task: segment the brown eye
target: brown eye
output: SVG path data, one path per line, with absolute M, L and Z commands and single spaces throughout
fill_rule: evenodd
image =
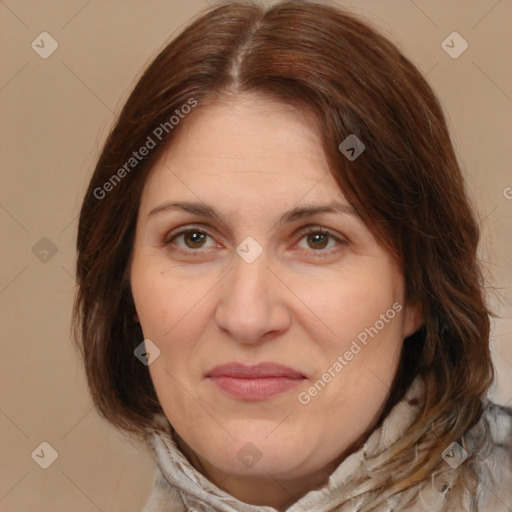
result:
M 203 232 L 195 231 L 189 231 L 184 233 L 183 234 L 183 239 L 185 243 L 188 247 L 192 249 L 201 247 L 205 240 L 207 235 Z
M 324 249 L 327 245 L 329 240 L 330 234 L 323 232 L 312 233 L 307 235 L 307 241 L 311 248 L 316 249 Z
M 207 232 L 194 228 L 188 228 L 175 233 L 171 233 L 164 242 L 164 245 L 171 246 L 175 246 L 175 248 L 183 252 L 200 252 L 196 250 L 205 249 L 216 246 L 215 242 L 211 243 L 210 246 L 206 245 L 208 238 L 213 239 Z
M 342 237 L 334 235 L 334 234 L 320 227 L 307 228 L 302 234 L 298 246 L 303 252 L 306 251 L 316 257 L 330 256 L 340 251 L 349 242 Z M 303 242 L 304 239 L 305 245 Z

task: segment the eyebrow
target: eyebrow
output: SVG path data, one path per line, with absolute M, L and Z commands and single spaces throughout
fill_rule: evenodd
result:
M 279 220 L 279 223 L 290 223 L 297 220 L 313 216 L 318 214 L 331 213 L 348 215 L 360 218 L 360 217 L 351 205 L 344 203 L 335 200 L 327 204 L 308 205 L 296 207 L 284 213 Z M 159 213 L 176 210 L 185 211 L 196 215 L 214 220 L 224 224 L 227 224 L 223 217 L 215 209 L 204 203 L 199 202 L 181 201 L 167 201 L 155 207 L 148 214 L 149 218 Z

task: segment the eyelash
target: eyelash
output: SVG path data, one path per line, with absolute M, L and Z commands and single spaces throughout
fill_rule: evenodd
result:
M 213 239 L 213 237 L 205 230 L 197 226 L 191 226 L 176 232 L 172 232 L 167 235 L 162 244 L 167 247 L 171 245 L 174 240 L 179 237 L 191 233 L 197 233 L 206 235 Z M 337 242 L 340 247 L 348 244 L 347 240 L 339 238 L 329 231 L 318 226 L 306 228 L 300 232 L 300 237 L 299 241 L 310 234 L 319 234 L 326 235 Z M 340 251 L 341 247 L 326 250 L 322 249 L 314 250 L 301 249 L 303 251 L 315 253 L 315 257 L 327 257 Z M 184 249 L 175 245 L 175 250 L 188 255 L 197 256 L 202 256 L 204 253 L 209 251 L 209 249 Z

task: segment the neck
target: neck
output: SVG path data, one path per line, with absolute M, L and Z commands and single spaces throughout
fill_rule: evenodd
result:
M 197 470 L 218 487 L 237 499 L 248 504 L 258 506 L 270 506 L 278 511 L 283 512 L 303 496 L 312 490 L 317 489 L 325 485 L 329 477 L 347 454 L 342 455 L 320 470 L 312 474 L 308 474 L 296 479 L 278 479 L 269 474 L 265 476 L 253 476 L 226 474 L 192 451 L 182 438 L 174 431 L 177 444 L 193 466 Z

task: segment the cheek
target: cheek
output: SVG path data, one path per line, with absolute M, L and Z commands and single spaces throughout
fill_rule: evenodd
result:
M 165 375 L 159 376 L 158 372 L 164 373 L 165 369 L 175 375 L 186 373 L 187 364 L 201 348 L 201 343 L 197 343 L 205 329 L 213 314 L 211 301 L 208 294 L 215 282 L 204 276 L 195 280 L 182 278 L 163 271 L 157 266 L 152 267 L 148 264 L 132 266 L 132 293 L 144 337 L 157 345 L 162 355 L 149 369 L 157 377 L 166 379 Z M 184 379 L 194 378 L 190 375 L 184 375 Z
M 200 301 L 206 295 L 198 283 L 191 283 L 152 269 L 149 265 L 133 266 L 132 279 L 132 293 L 144 337 L 156 344 L 160 351 L 160 355 L 148 368 L 157 395 L 167 417 L 177 426 L 181 425 L 182 417 L 186 418 L 186 424 L 193 424 L 198 421 L 204 421 L 195 403 L 185 390 L 193 389 L 192 383 L 199 377 L 191 372 L 189 362 L 194 359 L 194 355 L 198 347 L 195 343 L 204 327 L 204 323 L 207 319 L 206 307 L 208 306 L 206 300 Z M 185 416 L 182 411 L 187 411 Z
M 309 330 L 316 329 L 316 339 L 327 348 L 333 346 L 337 349 L 342 349 L 345 344 L 356 338 L 358 334 L 374 324 L 396 302 L 403 303 L 403 286 L 400 273 L 393 263 L 384 259 L 369 258 L 359 265 L 351 265 L 340 271 L 334 272 L 326 279 L 308 278 L 295 280 L 294 292 L 308 308 L 308 313 L 296 320 Z M 388 331 L 397 328 L 399 322 L 390 322 L 383 330 Z
M 156 265 L 152 265 L 151 260 L 145 262 L 141 260 L 132 266 L 131 279 L 131 287 L 135 305 L 145 337 L 153 337 L 163 343 L 176 327 L 186 319 L 187 313 L 193 309 L 194 304 L 198 303 L 201 295 L 201 287 L 189 281 L 177 279 L 163 271 Z
M 403 337 L 403 280 L 399 269 L 391 260 L 372 258 L 359 267 L 351 266 L 350 270 L 339 272 L 334 279 L 318 282 L 315 287 L 309 287 L 308 304 L 315 315 L 308 316 L 311 322 L 307 327 L 303 318 L 303 327 L 307 328 L 316 343 L 316 361 L 323 361 L 317 368 L 318 390 L 322 389 L 310 410 L 319 412 L 336 405 L 336 418 L 346 421 L 343 411 L 347 408 L 353 410 L 362 399 L 367 405 L 369 413 L 373 414 L 384 398 L 397 369 Z M 313 396 L 318 391 L 311 389 Z

